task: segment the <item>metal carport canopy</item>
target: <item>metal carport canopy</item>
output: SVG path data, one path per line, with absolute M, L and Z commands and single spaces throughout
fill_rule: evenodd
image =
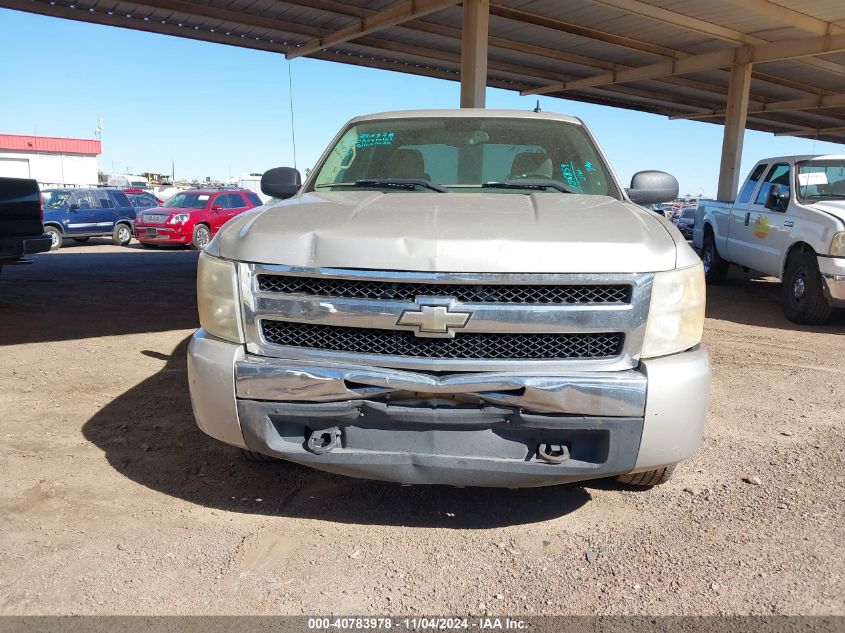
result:
M 290 59 L 300 56 L 462 81 L 461 106 L 484 107 L 484 85 L 684 118 L 726 124 L 718 197 L 731 197 L 736 189 L 744 128 L 845 143 L 845 2 L 838 0 L 499 0 L 352 0 L 0 0 L 1 7 L 58 17 L 282 53 Z

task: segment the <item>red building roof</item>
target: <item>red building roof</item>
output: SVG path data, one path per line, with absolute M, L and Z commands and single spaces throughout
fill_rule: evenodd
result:
M 0 134 L 0 151 L 16 151 L 45 152 L 74 154 L 97 155 L 101 154 L 101 140 L 49 137 Z

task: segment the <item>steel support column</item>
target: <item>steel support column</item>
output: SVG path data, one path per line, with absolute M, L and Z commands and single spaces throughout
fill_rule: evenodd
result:
M 731 66 L 730 80 L 725 118 L 724 131 L 717 195 L 718 200 L 732 200 L 736 197 L 739 181 L 739 173 L 748 108 L 752 67 L 752 63 L 744 63 Z
M 463 11 L 461 65 L 461 81 L 460 104 L 461 108 L 485 108 L 485 97 L 487 76 L 489 4 L 489 0 L 463 0 Z

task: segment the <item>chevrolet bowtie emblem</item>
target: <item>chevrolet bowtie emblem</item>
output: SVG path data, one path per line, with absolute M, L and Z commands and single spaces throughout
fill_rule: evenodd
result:
M 452 311 L 449 309 L 454 299 L 443 299 L 441 303 L 438 299 L 417 299 L 418 308 L 404 311 L 398 320 L 397 325 L 416 328 L 415 335 L 426 337 L 446 337 L 451 338 L 455 335 L 454 330 L 465 327 L 471 316 L 469 312 Z

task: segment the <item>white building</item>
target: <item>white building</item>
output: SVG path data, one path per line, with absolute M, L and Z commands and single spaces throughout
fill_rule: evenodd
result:
M 14 135 L 0 134 L 0 176 L 30 178 L 37 180 L 42 187 L 53 186 L 95 186 L 98 181 L 97 157 L 101 152 L 101 140 Z

